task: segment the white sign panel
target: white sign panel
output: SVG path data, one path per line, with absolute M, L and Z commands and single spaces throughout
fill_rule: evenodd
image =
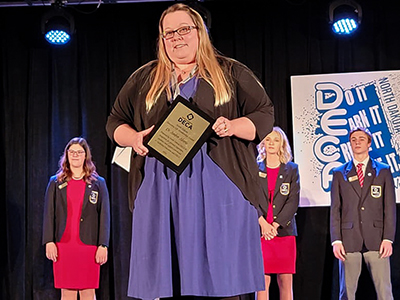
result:
M 393 175 L 397 198 L 397 202 L 400 202 L 400 71 L 384 71 L 380 72 L 347 73 L 299 76 L 291 76 L 294 137 L 294 152 L 295 162 L 299 164 L 301 185 L 300 200 L 300 206 L 330 206 L 330 191 L 332 176 L 332 169 L 352 159 L 352 152 L 348 138 L 349 130 L 360 126 L 368 128 L 371 132 L 373 137 L 370 152 L 370 156 L 389 165 Z

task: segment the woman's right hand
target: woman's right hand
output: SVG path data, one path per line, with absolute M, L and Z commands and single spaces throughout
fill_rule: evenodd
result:
M 154 126 L 153 124 L 152 126 L 142 131 L 136 132 L 135 133 L 133 136 L 132 147 L 136 154 L 142 156 L 146 156 L 148 153 L 149 152 L 147 148 L 143 145 L 143 141 L 146 136 L 153 130 Z
M 124 147 L 132 147 L 133 151 L 138 155 L 142 156 L 146 156 L 148 153 L 148 149 L 143 145 L 143 141 L 146 136 L 154 129 L 154 125 L 144 130 L 138 132 L 131 127 L 127 124 L 122 124 L 115 129 L 114 136 L 115 141 L 121 146 Z
M 262 236 L 263 237 L 267 240 L 270 240 L 277 236 L 277 231 L 273 225 L 269 224 L 263 216 L 260 216 L 258 220 L 259 220 L 259 224 L 261 228 L 261 232 Z
M 56 262 L 57 261 L 58 253 L 57 247 L 55 243 L 54 242 L 50 242 L 46 244 L 46 257 L 54 262 Z

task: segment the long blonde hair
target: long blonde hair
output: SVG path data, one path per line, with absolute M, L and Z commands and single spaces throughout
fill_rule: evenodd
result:
M 97 175 L 96 168 L 92 160 L 90 148 L 87 142 L 84 138 L 80 137 L 75 137 L 70 140 L 66 146 L 64 150 L 63 154 L 60 158 L 59 163 L 59 169 L 56 174 L 57 180 L 59 182 L 63 181 L 67 181 L 71 180 L 72 176 L 72 172 L 70 168 L 70 163 L 68 157 L 68 151 L 71 146 L 75 144 L 79 144 L 83 148 L 85 152 L 85 160 L 83 166 L 83 170 L 84 174 L 83 178 L 87 183 L 91 183 L 92 181 L 97 180 Z
M 257 161 L 262 161 L 267 158 L 266 157 L 267 155 L 265 147 L 265 143 L 266 139 L 272 132 L 276 132 L 280 137 L 280 145 L 278 153 L 279 158 L 280 162 L 285 164 L 292 160 L 293 157 L 292 154 L 291 148 L 287 137 L 285 133 L 281 128 L 276 126 L 277 127 L 273 127 L 273 131 L 269 134 L 261 141 L 257 147 L 258 151 L 258 154 Z
M 226 76 L 218 62 L 218 55 L 217 50 L 213 47 L 201 16 L 195 10 L 184 4 L 179 3 L 171 6 L 164 11 L 161 16 L 159 22 L 159 33 L 157 51 L 157 55 L 158 59 L 156 67 L 152 71 L 151 77 L 152 83 L 146 98 L 146 111 L 150 111 L 162 93 L 166 91 L 168 98 L 172 99 L 171 91 L 169 87 L 172 74 L 172 62 L 169 58 L 166 52 L 164 42 L 162 37 L 163 27 L 163 22 L 166 15 L 177 11 L 184 11 L 190 16 L 196 26 L 199 39 L 199 44 L 196 56 L 196 62 L 198 66 L 198 75 L 211 85 L 214 90 L 215 98 L 214 106 L 219 106 L 230 101 L 233 93 L 230 81 Z

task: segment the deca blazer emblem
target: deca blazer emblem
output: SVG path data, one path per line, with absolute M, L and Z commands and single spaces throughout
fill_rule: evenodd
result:
M 290 188 L 290 183 L 282 183 L 280 187 L 280 193 L 285 196 L 287 196 L 289 194 Z
M 97 203 L 98 199 L 98 192 L 96 191 L 92 191 L 89 197 L 89 199 L 90 203 L 95 204 Z
M 377 185 L 371 185 L 371 196 L 374 198 L 380 198 L 381 196 L 382 187 Z

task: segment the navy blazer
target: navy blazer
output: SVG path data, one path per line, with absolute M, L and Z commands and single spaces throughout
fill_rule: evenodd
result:
M 297 236 L 297 228 L 295 218 L 299 203 L 299 193 L 300 189 L 298 165 L 292 162 L 288 162 L 287 164 L 280 164 L 279 172 L 275 187 L 273 198 L 273 213 L 274 221 L 281 225 L 278 228 L 278 236 Z M 260 179 L 265 183 L 263 185 L 268 195 L 268 183 L 265 160 L 258 162 Z
M 105 180 L 98 175 L 97 179 L 90 184 L 86 183 L 84 198 L 81 214 L 80 225 L 80 238 L 83 243 L 90 245 L 102 245 L 109 246 L 110 224 L 110 211 L 109 196 Z M 68 181 L 58 182 L 56 176 L 52 176 L 49 181 L 46 192 L 44 209 L 43 232 L 42 242 L 45 244 L 49 242 L 59 242 L 65 230 L 67 217 L 67 189 Z
M 392 174 L 388 165 L 379 162 L 375 160 L 370 159 L 366 167 L 363 188 L 360 187 L 355 167 L 352 160 L 334 169 L 331 192 L 330 228 L 331 238 L 331 243 L 338 240 L 342 241 L 344 248 L 346 252 L 360 252 L 363 248 L 363 243 L 368 251 L 379 251 L 380 246 L 383 239 L 394 241 L 396 225 L 396 205 L 394 184 Z

